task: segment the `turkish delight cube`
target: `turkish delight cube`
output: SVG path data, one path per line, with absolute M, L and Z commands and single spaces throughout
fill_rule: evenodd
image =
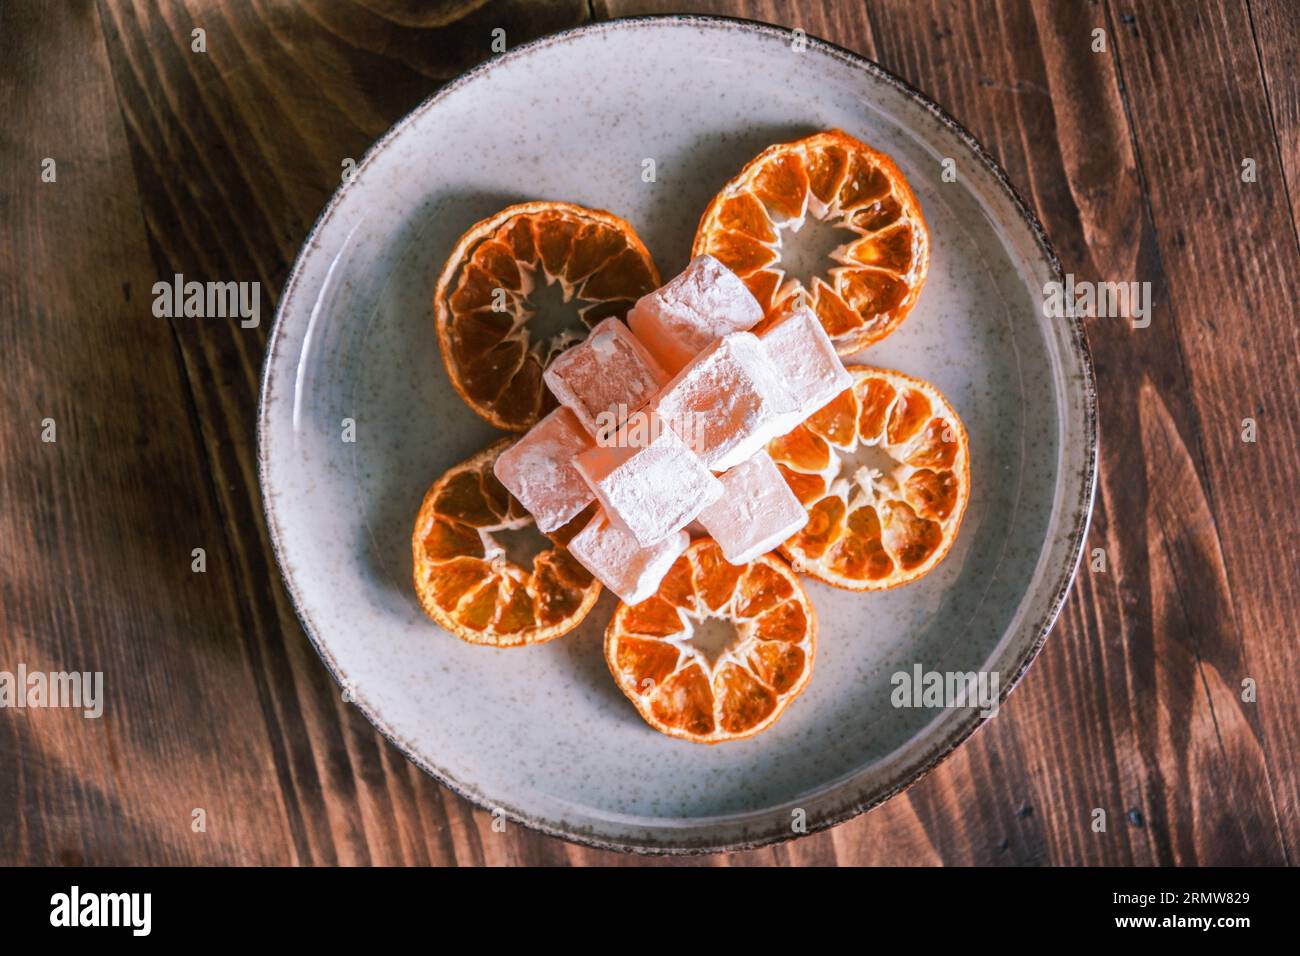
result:
M 762 307 L 737 275 L 712 256 L 702 255 L 693 259 L 685 270 L 658 290 L 641 297 L 629 313 L 628 322 L 632 330 L 669 374 L 675 374 L 699 353 L 718 339 L 729 333 L 749 330 L 763 318 Z
M 543 532 L 553 532 L 572 519 L 593 500 L 593 494 L 574 464 L 575 455 L 593 446 L 593 441 L 571 410 L 561 406 L 545 417 L 498 457 L 494 467 L 495 476 L 534 518 L 538 529 Z
M 611 521 L 603 510 L 598 509 L 594 517 L 568 544 L 568 549 L 575 559 L 606 587 L 627 604 L 637 604 L 653 595 L 673 564 L 689 544 L 689 535 L 684 531 L 676 531 L 650 547 L 642 547 L 632 534 Z
M 676 375 L 651 402 L 651 408 L 663 417 L 713 472 L 725 471 L 750 458 L 770 440 L 793 427 L 787 423 L 795 410 L 794 400 L 757 337 L 746 331 L 727 335 L 710 346 Z
M 854 384 L 851 375 L 847 372 L 821 322 L 810 309 L 802 307 L 759 335 L 770 363 L 777 369 L 794 400 L 794 410 L 788 415 L 788 432 Z
M 585 428 L 598 439 L 615 428 L 646 403 L 670 377 L 649 352 L 619 318 L 611 317 L 596 325 L 585 340 L 563 352 L 551 362 L 544 374 L 545 382 L 557 399 L 572 410 Z
M 724 489 L 723 495 L 700 514 L 699 521 L 720 547 L 727 562 L 738 565 L 745 564 L 777 547 L 807 523 L 808 514 L 766 451 L 761 452 L 718 477 Z
M 578 454 L 575 465 L 612 521 L 629 531 L 641 546 L 651 546 L 678 531 L 721 495 L 723 487 L 691 449 L 656 415 L 645 411 L 635 414 L 606 441 Z

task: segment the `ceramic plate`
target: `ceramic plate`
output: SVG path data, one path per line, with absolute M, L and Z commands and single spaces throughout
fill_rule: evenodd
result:
M 1062 604 L 1080 554 L 1093 497 L 1095 440 L 1092 378 L 1082 331 L 1075 323 L 1042 317 L 1043 286 L 1060 272 L 1040 227 L 977 142 L 933 104 L 877 65 L 811 37 L 800 51 L 786 30 L 750 22 L 694 17 L 615 20 L 562 33 L 503 54 L 448 85 L 402 121 L 371 150 L 316 223 L 285 290 L 266 358 L 259 426 L 261 481 L 272 540 L 302 623 L 330 670 L 372 722 L 419 766 L 468 799 L 536 829 L 593 845 L 652 851 L 694 851 L 758 845 L 829 826 L 888 798 L 936 764 L 982 722 L 976 709 L 894 708 L 890 676 L 899 671 L 998 672 L 1004 697 L 1038 651 Z M 809 582 L 821 625 L 815 676 L 773 729 L 753 739 L 707 748 L 649 730 L 615 685 L 602 658 L 602 633 L 614 603 L 607 593 L 579 631 L 543 646 L 497 651 L 460 642 L 424 617 L 411 590 L 410 531 L 424 492 L 441 473 L 497 436 L 456 397 L 438 355 L 430 298 L 444 258 L 465 228 L 509 203 L 556 198 L 609 210 L 632 221 L 667 278 L 685 266 L 698 217 L 719 187 L 765 146 L 837 126 L 894 157 L 917 193 L 932 233 L 932 263 L 920 302 L 898 331 L 856 358 L 931 380 L 951 400 L 969 430 L 974 491 L 957 542 L 946 560 L 924 580 L 887 593 L 853 594 Z M 944 182 L 945 158 L 957 179 Z

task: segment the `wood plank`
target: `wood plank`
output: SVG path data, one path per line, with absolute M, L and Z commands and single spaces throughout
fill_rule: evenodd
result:
M 1085 235 L 1082 212 L 1063 216 L 1059 211 L 1072 209 L 1070 180 L 1053 144 L 1093 111 L 1102 142 L 1125 141 L 1122 112 L 1095 66 L 1069 47 L 1043 51 L 1031 10 L 1020 4 L 998 8 L 996 17 L 969 4 L 954 8 L 903 9 L 890 5 L 873 6 L 873 18 L 883 38 L 881 61 L 907 76 L 949 108 L 994 153 L 1044 219 L 1068 270 L 1089 275 L 1089 236 Z M 1070 753 L 1078 745 L 1068 728 L 1118 719 L 1131 728 L 1132 718 L 1125 716 L 1123 691 L 1108 701 L 1089 678 L 1105 661 L 1105 635 L 1098 631 L 1080 638 L 1081 612 L 1097 584 L 1084 578 L 1078 585 L 1046 649 L 993 730 L 993 741 L 977 740 L 976 745 L 996 749 L 996 771 L 1016 781 L 1022 808 L 1031 809 L 1037 837 L 1047 845 L 1021 848 L 1052 863 L 1071 857 L 1092 862 L 1127 863 L 1135 860 L 1126 826 L 1110 826 L 1111 839 L 1089 839 L 1089 812 L 1100 806 L 1112 820 L 1123 820 L 1123 807 L 1132 805 L 1132 788 L 1114 783 L 1113 732 L 1095 737 L 1086 754 Z M 1123 152 L 1102 148 L 1094 173 L 1118 185 L 1113 192 L 1095 199 L 1119 210 L 1136 205 L 1137 187 Z M 999 813 L 982 801 L 983 826 L 1015 833 L 1014 799 L 1002 799 Z M 1076 104 L 1049 87 L 1046 60 L 1081 83 Z M 1118 247 L 1108 228 L 1094 229 L 1113 260 L 1132 262 L 1137 250 Z M 1105 449 L 1114 449 L 1103 403 L 1103 481 L 1110 468 Z M 1098 542 L 1097 527 L 1105 527 L 1106 497 L 1102 494 L 1092 538 L 1116 555 L 1108 542 Z M 1106 345 L 1089 329 L 1098 363 L 1106 361 Z M 1123 674 L 1122 660 L 1108 662 L 1113 673 Z M 1097 613 L 1094 619 L 1116 621 L 1114 614 Z M 1123 565 L 1143 559 L 1142 549 Z
M 1300 562 L 1296 561 L 1300 514 L 1295 507 L 1300 400 L 1295 387 L 1295 369 L 1300 366 L 1300 336 L 1293 317 L 1295 280 L 1300 261 L 1284 165 L 1296 155 L 1279 147 L 1264 81 L 1245 3 L 1196 3 L 1142 6 L 1129 14 L 1112 11 L 1112 25 L 1133 126 L 1135 150 L 1147 190 L 1158 250 L 1169 278 L 1169 302 L 1198 429 L 1191 457 L 1201 466 L 1204 494 L 1217 522 L 1216 534 L 1198 527 L 1196 539 L 1182 540 L 1183 590 L 1193 605 L 1204 604 L 1206 592 L 1226 627 L 1204 627 L 1201 607 L 1190 611 L 1191 641 L 1206 664 L 1205 680 L 1224 685 L 1216 700 L 1215 719 L 1221 735 L 1228 726 L 1249 736 L 1233 749 L 1260 749 L 1270 772 L 1270 791 L 1284 852 L 1300 836 L 1300 779 L 1287 771 L 1300 744 L 1300 701 L 1291 693 L 1294 609 L 1300 596 Z M 1248 677 L 1259 686 L 1259 703 L 1242 703 L 1239 685 Z M 1258 421 L 1258 443 L 1242 441 L 1244 418 Z M 1243 182 L 1242 159 L 1257 159 L 1257 181 Z M 1186 136 L 1168 136 L 1168 127 L 1186 129 Z M 1229 814 L 1244 812 L 1237 795 Z
M 9 862 L 119 864 L 274 863 L 292 860 L 289 819 L 279 789 L 280 757 L 262 725 L 244 716 L 259 696 L 258 680 L 238 630 L 234 576 L 172 330 L 150 310 L 154 279 L 124 131 L 113 93 L 104 39 L 90 3 L 71 3 L 53 18 L 38 1 L 0 5 L 0 102 L 10 133 L 0 164 L 0 208 L 7 222 L 22 222 L 0 247 L 0 354 L 4 354 L 6 426 L 0 433 L 0 588 L 0 659 L 7 669 L 101 671 L 106 704 L 99 720 L 64 710 L 6 711 L 0 723 L 0 745 L 8 772 L 0 775 L 0 858 Z M 191 549 L 207 549 L 207 572 L 191 571 Z M 206 833 L 190 829 L 193 809 L 206 810 Z M 54 419 L 56 442 L 41 442 L 44 418 Z M 42 182 L 42 161 L 53 158 L 56 181 Z
M 1268 95 L 1269 118 L 1276 142 L 1284 187 L 1289 203 L 1294 234 L 1300 226 L 1300 82 L 1296 81 L 1297 66 L 1300 62 L 1300 6 L 1281 0 L 1250 0 L 1245 7 L 1260 68 L 1262 82 Z
M 1270 799 L 1268 762 L 1243 722 L 1231 721 L 1232 736 L 1225 737 L 1221 715 L 1235 711 L 1231 689 L 1215 676 L 1241 672 L 1241 659 L 1222 562 L 1217 560 L 1215 517 L 1201 488 L 1207 465 L 1195 460 L 1200 424 L 1191 413 L 1195 386 L 1178 362 L 1180 339 L 1164 294 L 1169 281 L 1146 207 L 1114 57 L 1092 52 L 1092 29 L 1107 29 L 1112 55 L 1117 41 L 1101 10 L 1073 4 L 1001 4 L 994 29 L 979 31 L 989 7 L 926 8 L 885 2 L 871 7 L 885 63 L 901 69 L 948 105 L 994 152 L 1029 196 L 1057 244 L 1066 269 L 1082 279 L 1154 282 L 1156 315 L 1150 328 L 1138 330 L 1117 319 L 1092 319 L 1087 326 L 1098 368 L 1102 441 L 1100 498 L 1090 545 L 1106 549 L 1110 571 L 1081 578 L 1049 648 L 1022 689 L 1028 705 L 1046 718 L 1017 724 L 1021 745 L 1035 762 L 1053 759 L 1047 776 L 1035 775 L 1053 843 L 1050 857 L 1103 862 L 1232 862 L 1281 857 L 1281 839 Z M 1102 840 L 1085 826 L 1087 807 L 1107 808 L 1113 825 Z M 925 34 L 908 23 L 931 27 L 948 55 L 928 54 Z M 1218 796 L 1228 790 L 1241 796 L 1229 809 Z M 1105 727 L 1103 734 L 1078 735 L 1079 726 Z
M 603 19 L 626 16 L 657 15 L 685 12 L 704 15 L 730 16 L 763 21 L 793 29 L 797 27 L 812 35 L 826 38 L 868 56 L 872 55 L 871 32 L 867 16 L 867 5 L 860 3 L 814 3 L 792 4 L 784 0 L 705 0 L 690 4 L 688 10 L 672 0 L 592 0 L 597 17 Z

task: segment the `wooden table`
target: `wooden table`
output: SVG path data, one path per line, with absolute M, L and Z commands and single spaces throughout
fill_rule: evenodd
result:
M 107 676 L 102 720 L 56 710 L 0 710 L 0 863 L 631 864 L 642 860 L 577 847 L 492 821 L 418 772 L 343 700 L 298 626 L 272 558 L 260 507 L 253 442 L 259 371 L 269 325 L 153 317 L 151 285 L 172 275 L 261 281 L 268 313 L 303 238 L 353 158 L 448 78 L 491 54 L 491 30 L 502 26 L 511 44 L 594 17 L 669 10 L 658 2 L 291 0 L 7 0 L 0 4 L 0 352 L 5 370 L 0 438 L 0 670 L 103 670 Z M 790 3 L 735 0 L 698 8 L 796 26 L 874 58 L 941 102 L 992 151 L 1042 218 L 1068 270 L 1081 279 L 1152 282 L 1155 312 L 1145 330 L 1113 318 L 1088 322 L 1102 407 L 1101 476 L 1086 565 L 1051 641 L 998 719 L 903 796 L 826 834 L 706 862 L 745 864 L 1178 864 L 1290 862 L 1300 844 L 1300 703 L 1296 689 L 1300 446 L 1296 293 L 1300 262 L 1300 7 L 1285 0 Z M 1107 832 L 1093 832 L 1093 808 L 1107 811 Z M 192 572 L 192 549 L 202 547 L 207 572 Z

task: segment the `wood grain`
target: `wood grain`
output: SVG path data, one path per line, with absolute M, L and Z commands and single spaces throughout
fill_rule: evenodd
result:
M 253 444 L 258 374 L 268 328 L 154 318 L 147 290 L 170 275 L 260 281 L 268 320 L 293 258 L 343 167 L 442 82 L 490 55 L 491 30 L 501 26 L 512 44 L 590 18 L 680 10 L 681 4 L 612 0 L 540 3 L 458 0 L 76 1 L 52 14 L 36 0 L 0 4 L 0 206 L 11 238 L 0 246 L 0 345 L 8 366 L 0 447 L 0 665 L 104 671 L 110 711 L 98 722 L 50 710 L 0 713 L 0 826 L 0 862 L 587 865 L 1290 863 L 1300 832 L 1300 705 L 1293 685 L 1300 590 L 1295 298 L 1300 218 L 1300 10 L 1280 0 L 1173 3 L 883 0 L 861 3 L 712 2 L 691 8 L 796 26 L 878 60 L 947 107 L 994 153 L 1045 224 L 1067 269 L 1081 279 L 1152 282 L 1155 309 L 1148 329 L 1113 318 L 1089 320 L 1102 412 L 1101 480 L 1089 547 L 1105 551 L 1106 571 L 1081 573 L 1054 636 L 999 718 L 903 796 L 834 830 L 765 850 L 685 861 L 650 861 L 580 848 L 492 821 L 418 772 L 343 701 L 298 626 L 272 560 L 258 495 Z M 207 549 L 207 572 L 190 571 L 191 548 Z M 58 181 L 40 182 L 44 157 L 57 159 Z M 58 442 L 40 441 L 45 417 L 57 420 Z M 193 808 L 208 811 L 207 833 L 192 832 Z M 1245 417 L 1257 420 L 1258 442 L 1240 440 Z M 1093 808 L 1107 811 L 1107 832 L 1092 832 Z M 1256 182 L 1241 181 L 1244 158 L 1255 159 Z M 1257 684 L 1258 703 L 1242 701 L 1245 678 Z M 205 30 L 206 53 L 192 51 L 192 30 Z

